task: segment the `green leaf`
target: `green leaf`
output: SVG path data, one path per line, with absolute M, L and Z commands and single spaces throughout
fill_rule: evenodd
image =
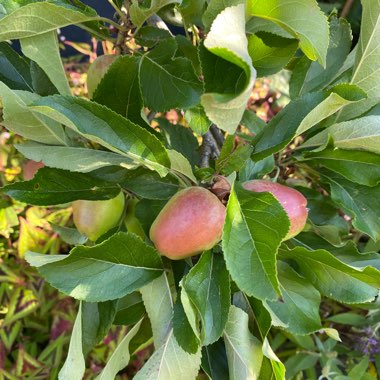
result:
M 304 160 L 311 161 L 312 164 L 316 165 L 320 165 L 329 169 L 343 176 L 350 181 L 367 186 L 376 186 L 380 181 L 380 155 L 371 152 L 346 150 L 330 147 L 329 147 L 321 151 L 312 152 L 304 154 Z
M 197 139 L 192 132 L 191 129 L 185 127 L 179 124 L 171 124 L 167 119 L 163 118 L 156 119 L 159 124 L 159 128 L 164 135 L 167 142 L 169 148 L 175 150 L 185 156 L 193 166 L 198 164 L 200 159 L 199 150 L 199 144 Z
M 161 42 L 152 50 L 143 55 L 140 60 L 139 73 L 141 91 L 145 105 L 149 108 L 155 111 L 165 111 L 174 108 L 191 108 L 199 103 L 200 97 L 203 92 L 203 85 L 199 80 L 189 59 L 182 57 L 173 58 L 177 48 L 177 43 L 175 39 L 171 38 Z
M 177 180 L 169 176 L 162 178 L 156 173 L 143 168 L 138 168 L 138 169 L 126 172 L 120 185 L 124 188 L 143 198 L 152 199 L 161 199 L 165 200 L 171 198 L 179 189 L 179 185 Z
M 189 125 L 189 126 L 193 131 L 199 135 L 201 135 L 205 134 L 208 130 L 211 124 L 211 122 L 207 117 L 206 113 L 201 105 L 197 105 L 196 107 L 191 108 L 187 110 L 186 111 L 184 115 L 185 119 Z
M 227 321 L 230 304 L 230 294 L 229 275 L 224 262 L 223 257 L 219 254 L 213 254 L 210 250 L 203 253 L 199 261 L 190 271 L 183 280 L 182 286 L 186 292 L 190 300 L 198 312 L 202 322 L 201 338 L 204 345 L 208 345 L 217 341 L 222 334 Z
M 267 335 L 271 327 L 272 323 L 271 317 L 268 311 L 264 308 L 263 303 L 259 300 L 255 298 L 251 297 L 247 297 L 247 295 L 242 292 L 238 292 L 233 295 L 233 304 L 243 310 L 247 313 L 249 317 L 250 323 L 249 327 L 252 332 L 260 341 L 264 342 Z
M 135 33 L 135 37 L 136 41 L 139 45 L 144 46 L 150 48 L 156 45 L 160 41 L 165 40 L 171 38 L 171 34 L 169 30 L 164 29 L 160 29 L 150 25 L 147 25 L 142 27 Z
M 142 5 L 140 3 L 138 0 L 132 0 L 132 4 L 130 6 L 129 10 L 132 22 L 139 29 L 145 21 L 150 17 L 157 13 L 161 9 L 166 6 L 170 4 L 180 4 L 182 0 L 152 0 L 149 2 Z M 148 5 L 150 6 L 145 6 Z
M 2 191 L 13 198 L 25 203 L 44 206 L 62 204 L 79 199 L 96 200 L 104 200 L 113 198 L 120 192 L 120 188 L 115 184 L 90 177 L 89 175 L 56 169 L 51 169 L 46 167 L 40 169 L 32 180 L 23 182 L 17 182 L 3 187 Z
M 87 241 L 87 237 L 79 232 L 76 228 L 63 227 L 56 224 L 50 223 L 51 226 L 54 232 L 56 232 L 63 241 L 70 245 L 82 245 Z
M 7 42 L 0 42 L 0 81 L 1 81 L 12 90 L 18 90 L 33 91 L 33 87 L 29 64 L 25 58 L 20 56 Z
M 265 338 L 263 344 L 263 348 L 262 348 L 264 356 L 262 366 L 260 373 L 260 376 L 263 376 L 263 378 L 269 378 L 277 380 L 281 380 L 285 379 L 285 371 L 286 373 L 285 367 L 280 360 L 273 351 L 269 343 L 267 338 Z
M 2 99 L 3 113 L 3 119 L 2 123 L 7 129 L 28 139 L 48 144 L 57 145 L 67 145 L 67 139 L 64 130 L 60 124 L 40 115 L 37 115 L 27 107 L 32 103 L 40 99 L 39 95 L 24 91 L 13 91 L 8 87 L 4 83 L 0 82 L 0 98 Z
M 241 121 L 240 124 L 248 129 L 251 134 L 256 135 L 262 131 L 266 126 L 267 125 L 265 121 L 259 117 L 256 113 L 248 110 L 245 110 Z
M 185 351 L 189 353 L 194 354 L 199 350 L 200 342 L 198 335 L 194 331 L 194 330 L 189 321 L 181 299 L 183 292 L 181 292 L 181 296 L 178 294 L 173 310 L 173 332 L 176 340 L 181 348 Z
M 331 89 L 327 95 L 321 92 L 311 93 L 291 102 L 271 120 L 267 126 L 256 138 L 255 150 L 252 156 L 257 160 L 262 159 L 270 154 L 278 152 L 286 146 L 296 136 L 305 132 L 323 120 L 332 115 L 349 103 L 358 101 L 364 98 L 365 94 L 357 87 L 346 84 L 340 84 Z
M 311 138 L 304 143 L 301 147 L 311 147 L 318 146 L 326 144 L 330 135 L 334 141 L 334 145 L 338 148 L 345 149 L 360 150 L 364 150 L 380 154 L 380 116 L 372 115 L 345 122 L 338 123 L 331 126 Z
M 275 301 L 264 301 L 264 305 L 271 315 L 273 325 L 283 328 L 293 334 L 300 335 L 309 334 L 322 328 L 319 313 L 319 307 L 321 299 L 319 292 L 310 284 L 310 282 L 299 275 L 287 264 L 280 262 L 278 264 L 280 287 L 283 299 Z
M 0 41 L 25 38 L 41 34 L 74 24 L 81 24 L 85 22 L 98 19 L 98 17 L 94 11 L 91 12 L 89 7 L 86 8 L 87 13 L 74 6 L 65 4 L 61 2 L 54 3 L 42 1 L 38 2 L 29 3 L 15 10 L 11 13 L 0 19 Z
M 210 29 L 213 22 L 216 18 L 225 8 L 235 6 L 244 2 L 244 0 L 210 0 L 207 7 L 206 11 L 203 13 L 202 18 L 203 23 L 207 31 Z
M 204 46 L 214 55 L 223 59 L 242 69 L 245 76 L 242 80 L 244 81 L 244 87 L 237 93 L 220 93 L 214 90 L 211 93 L 206 87 L 206 92 L 201 98 L 201 103 L 208 118 L 220 128 L 232 134 L 234 133 L 242 117 L 256 77 L 256 72 L 252 65 L 251 59 L 248 53 L 248 43 L 245 31 L 245 7 L 243 3 L 239 5 L 227 8 L 218 15 L 214 21 L 211 28 L 204 42 Z M 224 37 L 228 35 L 228 40 Z
M 220 155 L 216 161 L 216 170 L 222 174 L 227 176 L 236 171 L 236 172 L 240 170 L 245 164 L 250 157 L 253 149 L 249 144 L 242 142 L 235 143 L 235 136 L 230 135 L 226 138 L 221 150 Z
M 369 235 L 375 241 L 380 240 L 380 221 L 379 217 L 380 207 L 380 185 L 373 187 L 369 187 L 356 184 L 349 181 L 335 173 L 326 170 L 321 173 L 323 182 L 327 182 L 330 186 L 331 190 L 331 196 L 334 201 L 342 207 L 345 212 L 353 218 L 353 224 L 356 229 Z
M 136 380 L 166 380 L 171 378 L 187 380 L 193 380 L 196 376 L 198 372 L 201 360 L 200 355 L 200 350 L 195 354 L 189 354 L 182 349 L 175 338 L 171 324 L 173 309 L 173 302 L 167 278 L 165 273 L 150 284 L 141 289 L 143 300 L 151 322 L 156 350 L 143 367 L 134 378 Z
M 82 304 L 80 304 L 77 316 L 74 324 L 73 329 L 71 336 L 69 348 L 66 360 L 58 375 L 58 379 L 61 380 L 71 379 L 76 380 L 82 380 L 85 370 L 85 360 L 82 349 Z
M 227 266 L 232 278 L 240 289 L 249 295 L 261 299 L 276 300 L 280 291 L 277 277 L 276 260 L 276 252 L 282 240 L 287 234 L 289 227 L 289 220 L 284 210 L 274 196 L 268 193 L 255 193 L 243 189 L 237 184 L 232 188 L 227 207 L 227 214 L 223 234 L 223 251 Z
M 167 200 L 157 200 L 141 199 L 136 206 L 136 216 L 140 222 L 143 228 L 146 235 L 149 236 L 149 231 L 152 224 L 159 213 L 167 202 Z
M 43 70 L 61 94 L 66 95 L 70 95 L 71 93 L 67 78 L 65 72 L 60 55 L 58 40 L 56 31 L 50 31 L 45 33 L 25 38 L 20 40 L 22 51 L 26 56 L 38 64 Z
M 260 179 L 265 175 L 271 173 L 275 168 L 275 163 L 274 156 L 270 155 L 262 160 L 255 162 L 252 160 L 248 160 L 244 167 L 239 171 L 239 179 L 242 181 L 247 181 L 253 179 Z
M 231 305 L 227 324 L 224 333 L 224 339 L 226 347 L 229 369 L 229 376 L 230 380 L 252 379 L 258 379 L 263 358 L 262 347 L 260 343 L 250 332 L 248 328 L 248 316 L 244 311 Z
M 304 187 L 299 187 L 298 190 L 307 198 L 308 220 L 312 225 L 312 229 L 314 232 L 328 241 L 332 244 L 338 246 L 343 244 L 343 239 L 346 239 L 349 234 L 350 224 L 340 215 L 340 211 L 336 204 L 330 198 L 315 190 Z
M 73 249 L 69 255 L 54 255 L 50 256 L 42 255 L 31 252 L 27 253 L 26 258 L 31 265 L 37 267 L 39 272 L 52 286 L 77 299 L 85 300 L 89 302 L 100 302 L 120 298 L 136 290 L 155 279 L 162 274 L 162 262 L 157 252 L 133 234 L 119 232 L 100 244 L 92 247 L 78 246 Z
M 193 173 L 192 168 L 188 160 L 180 153 L 174 150 L 166 150 L 169 155 L 171 163 L 171 167 L 172 171 L 179 173 L 184 175 L 192 181 L 192 182 L 197 183 L 197 181 Z
M 298 353 L 289 358 L 285 363 L 286 371 L 286 379 L 291 379 L 302 371 L 306 370 L 310 368 L 314 368 L 317 363 L 319 359 L 318 356 L 304 353 Z
M 116 312 L 116 305 L 117 301 L 105 301 L 107 302 L 93 303 L 82 302 L 82 342 L 83 352 L 85 355 L 91 351 L 107 334 L 113 322 Z
M 135 123 L 139 125 L 145 125 L 146 121 L 142 119 L 143 103 L 139 85 L 138 72 L 138 61 L 135 57 L 129 56 L 120 56 L 112 64 L 100 82 L 93 95 L 93 101 L 104 105 Z
M 35 111 L 45 115 L 63 124 L 91 140 L 96 142 L 113 151 L 127 157 L 136 163 L 145 166 L 150 169 L 155 170 L 162 176 L 167 175 L 170 164 L 167 153 L 161 142 L 153 135 L 144 129 L 126 119 L 107 108 L 96 103 L 75 97 L 69 97 L 57 95 L 43 98 L 30 107 Z
M 182 0 L 181 4 L 179 8 L 180 13 L 186 24 L 186 25 L 191 24 L 202 26 L 202 15 L 204 14 L 207 7 L 207 0 Z
M 156 349 L 165 343 L 168 334 L 170 330 L 170 326 L 173 312 L 173 307 L 174 305 L 167 276 L 165 273 L 140 289 L 143 301 L 151 323 L 153 334 L 154 344 Z
M 216 342 L 208 346 L 204 346 L 202 349 L 202 368 L 207 374 L 211 379 L 225 380 L 229 380 L 228 373 L 229 372 L 227 360 L 226 349 L 222 338 Z
M 129 325 L 137 323 L 146 313 L 140 293 L 135 292 L 130 294 L 129 294 L 122 298 L 118 300 L 117 305 L 117 309 L 115 317 L 112 324 L 119 325 Z
M 122 340 L 116 348 L 112 354 L 106 365 L 100 374 L 96 378 L 96 380 L 107 380 L 115 378 L 118 372 L 128 365 L 130 358 L 130 352 L 129 347 L 132 339 L 138 332 L 142 322 L 142 320 L 130 329 L 128 333 Z
M 369 0 L 362 0 L 363 11 L 362 18 L 360 36 L 358 44 L 353 71 L 351 79 L 351 83 L 360 86 L 368 95 L 368 101 L 359 103 L 359 104 L 344 110 L 340 116 L 340 120 L 344 120 L 351 119 L 360 115 L 367 111 L 373 106 L 380 101 L 379 90 L 380 92 L 380 79 L 378 75 L 380 68 L 380 53 L 377 48 L 380 41 L 380 3 Z
M 47 166 L 54 168 L 73 171 L 74 172 L 88 173 L 88 172 L 102 168 L 116 165 L 128 169 L 135 169 L 138 165 L 132 159 L 113 152 L 79 147 L 72 147 L 40 144 L 35 142 L 28 142 L 23 144 L 15 144 L 15 147 L 27 158 L 36 161 L 41 161 Z
M 291 250 L 280 249 L 279 256 L 281 258 L 294 260 L 297 264 L 302 274 L 325 296 L 344 303 L 355 303 L 372 302 L 378 291 L 373 285 L 379 286 L 379 276 L 375 275 L 375 271 L 369 267 L 358 269 L 352 266 L 346 264 L 334 257 L 331 253 L 323 249 L 313 250 L 309 250 L 304 247 L 297 247 Z
M 253 35 L 248 38 L 248 50 L 252 59 L 252 63 L 256 70 L 258 77 L 268 76 L 277 72 L 287 65 L 295 53 L 298 47 L 298 40 L 285 38 L 272 34 L 264 32 L 260 32 L 254 35 Z
M 268 0 L 264 2 L 257 0 L 249 0 L 247 4 L 247 13 L 251 16 L 257 17 L 272 21 L 285 30 L 300 41 L 300 47 L 308 58 L 312 60 L 317 60 L 321 65 L 326 66 L 326 58 L 329 41 L 329 25 L 326 17 L 320 9 L 316 1 L 312 0 L 295 1 L 291 0 Z
M 324 88 L 332 82 L 344 63 L 350 51 L 352 39 L 351 28 L 349 22 L 342 18 L 339 19 L 333 15 L 330 20 L 330 43 L 328 48 L 325 68 L 316 62 L 310 62 L 307 57 L 301 58 L 300 63 L 294 68 L 292 78 L 290 82 L 290 91 L 293 95 L 292 98 L 300 96 L 309 92 L 320 90 Z M 304 77 L 300 83 L 296 83 L 298 79 L 301 65 L 305 67 Z

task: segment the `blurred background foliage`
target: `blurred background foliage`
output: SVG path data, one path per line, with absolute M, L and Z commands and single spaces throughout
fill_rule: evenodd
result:
M 50 208 L 31 207 L 2 196 L 0 200 L 0 380 L 39 379 L 55 379 L 67 353 L 70 335 L 78 307 L 74 300 L 60 294 L 42 279 L 22 258 L 27 250 L 48 254 L 69 251 L 70 245 L 62 240 L 54 230 L 58 226 L 72 226 L 70 205 Z M 287 379 L 317 379 L 316 373 L 322 374 L 318 379 L 353 380 L 367 380 L 380 378 L 380 309 L 378 304 L 345 306 L 326 299 L 320 308 L 325 332 L 307 336 L 294 336 L 274 328 L 270 334 L 271 346 L 287 367 Z M 61 31 L 61 46 L 66 70 L 74 95 L 87 96 L 86 71 L 99 52 L 110 53 L 113 46 L 99 43 L 85 34 L 80 34 L 76 27 L 74 32 L 68 28 Z M 247 107 L 267 122 L 288 102 L 287 74 L 283 72 L 278 75 L 257 80 Z M 0 186 L 17 181 L 31 178 L 39 165 L 33 162 L 26 162 L 13 146 L 22 139 L 0 128 Z M 116 326 L 88 357 L 86 379 L 94 379 L 108 360 L 113 351 L 126 332 L 125 326 Z M 347 18 L 352 26 L 355 44 L 360 28 L 361 5 L 359 0 L 332 0 L 318 2 L 327 14 L 335 10 Z M 152 348 L 148 347 L 136 355 L 129 366 L 118 375 L 117 379 L 130 379 L 150 355 Z M 183 118 L 174 111 L 169 111 L 164 117 L 175 124 Z M 100 2 L 88 0 L 89 4 L 104 13 Z M 338 330 L 342 341 L 338 341 L 330 328 Z M 378 251 L 380 247 L 367 247 Z

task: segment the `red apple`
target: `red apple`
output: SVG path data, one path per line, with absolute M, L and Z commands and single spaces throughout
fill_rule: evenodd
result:
M 214 194 L 202 187 L 191 187 L 180 191 L 171 198 L 161 211 L 152 225 L 150 231 L 150 238 L 155 245 L 160 254 L 173 260 L 177 260 L 198 254 L 215 246 L 221 239 L 226 212 L 225 207 Z
M 243 184 L 243 187 L 248 190 L 255 192 L 270 192 L 275 196 L 286 212 L 290 221 L 290 228 L 284 240 L 292 238 L 302 231 L 306 223 L 308 215 L 307 204 L 307 199 L 298 191 L 292 188 L 266 180 L 253 180 Z

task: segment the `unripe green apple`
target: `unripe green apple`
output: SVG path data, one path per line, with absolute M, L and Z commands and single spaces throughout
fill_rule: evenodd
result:
M 95 241 L 109 230 L 117 225 L 124 211 L 125 199 L 124 195 L 121 191 L 115 198 L 107 200 L 101 201 L 77 200 L 72 203 L 73 215 L 74 223 L 79 232 L 87 236 L 90 240 Z
M 150 231 L 150 238 L 161 255 L 166 256 L 173 260 L 177 260 L 201 253 L 202 251 L 210 249 L 220 241 L 222 234 L 226 211 L 225 207 L 214 194 L 202 187 L 191 187 L 180 191 L 171 198 L 161 211 L 152 225 Z
M 302 231 L 306 223 L 308 215 L 307 204 L 307 199 L 298 191 L 292 188 L 266 180 L 253 180 L 243 184 L 243 187 L 248 190 L 255 192 L 270 192 L 275 196 L 286 212 L 290 221 L 290 228 L 284 240 L 287 240 L 295 236 Z
M 108 70 L 110 65 L 112 64 L 117 57 L 116 55 L 104 55 L 97 57 L 94 61 L 90 66 L 87 75 L 87 84 L 88 94 L 91 99 L 95 91 L 101 80 L 104 76 Z

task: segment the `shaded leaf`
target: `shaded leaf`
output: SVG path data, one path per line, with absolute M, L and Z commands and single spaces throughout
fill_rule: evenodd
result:
M 353 218 L 353 224 L 355 228 L 369 235 L 372 239 L 376 241 L 380 239 L 380 221 L 379 217 L 380 207 L 380 185 L 369 187 L 356 184 L 349 181 L 337 174 L 327 170 L 322 171 L 322 181 L 327 182 L 330 186 L 332 199 L 343 208 L 345 212 Z
M 13 90 L 18 90 L 33 91 L 33 87 L 29 64 L 26 59 L 17 54 L 15 50 L 6 42 L 0 42 L 0 80 L 8 87 Z
M 294 55 L 298 47 L 298 41 L 294 39 L 289 39 L 265 32 L 260 32 L 254 35 L 253 35 L 248 38 L 248 50 L 252 59 L 252 63 L 256 70 L 258 77 L 268 76 L 279 71 L 286 66 Z
M 243 71 L 242 83 L 244 83 L 244 87 L 236 93 L 219 93 L 213 89 L 211 93 L 206 87 L 206 92 L 201 98 L 201 103 L 208 118 L 220 128 L 232 134 L 234 133 L 242 117 L 256 77 L 256 72 L 252 65 L 251 59 L 248 53 L 248 43 L 245 31 L 245 6 L 242 4 L 227 8 L 219 14 L 214 21 L 210 30 L 204 42 L 204 46 L 213 54 L 235 65 Z M 228 40 L 224 37 L 228 35 Z
M 32 180 L 23 182 L 17 182 L 3 187 L 2 191 L 13 198 L 26 203 L 44 206 L 67 203 L 78 199 L 97 200 L 104 200 L 113 198 L 120 192 L 120 188 L 115 184 L 90 177 L 89 175 L 44 167 L 40 169 Z
M 322 326 L 319 315 L 319 309 L 321 298 L 319 292 L 305 279 L 299 275 L 288 265 L 280 261 L 278 264 L 280 287 L 282 295 L 281 300 L 275 301 L 264 301 L 265 306 L 271 315 L 273 325 L 283 328 L 293 334 L 308 334 L 320 330 Z
M 367 186 L 376 186 L 380 181 L 380 155 L 371 152 L 346 150 L 330 147 L 329 147 L 321 151 L 311 152 L 304 155 L 304 160 L 310 160 L 315 165 L 321 165 L 343 176 L 350 181 Z
M 230 291 L 229 276 L 223 258 L 220 254 L 213 254 L 210 250 L 203 253 L 200 259 L 197 263 L 184 278 L 182 285 L 192 303 L 198 312 L 202 323 L 201 336 L 203 345 L 208 345 L 217 341 L 222 334 L 227 321 L 230 304 Z
M 104 105 L 135 123 L 142 126 L 146 124 L 141 115 L 143 111 L 143 103 L 139 85 L 138 72 L 138 61 L 135 57 L 129 56 L 120 56 L 111 65 L 94 92 L 93 99 L 96 102 Z
M 154 0 L 150 1 L 147 5 L 145 4 L 141 5 L 138 0 L 133 0 L 129 10 L 133 24 L 138 28 L 141 27 L 144 22 L 150 17 L 155 14 L 161 9 L 166 6 L 170 4 L 175 4 L 181 3 L 181 0 Z
M 117 304 L 117 308 L 115 317 L 112 324 L 121 325 L 129 325 L 137 323 L 142 317 L 146 314 L 143 302 L 141 296 L 138 292 L 134 292 L 123 297 L 118 300 Z
M 151 109 L 155 111 L 165 111 L 174 108 L 190 108 L 199 103 L 200 97 L 203 91 L 203 85 L 199 80 L 189 59 L 181 57 L 173 58 L 177 47 L 176 39 L 171 38 L 159 43 L 154 49 L 143 55 L 140 61 L 139 72 L 140 83 L 144 104 Z

